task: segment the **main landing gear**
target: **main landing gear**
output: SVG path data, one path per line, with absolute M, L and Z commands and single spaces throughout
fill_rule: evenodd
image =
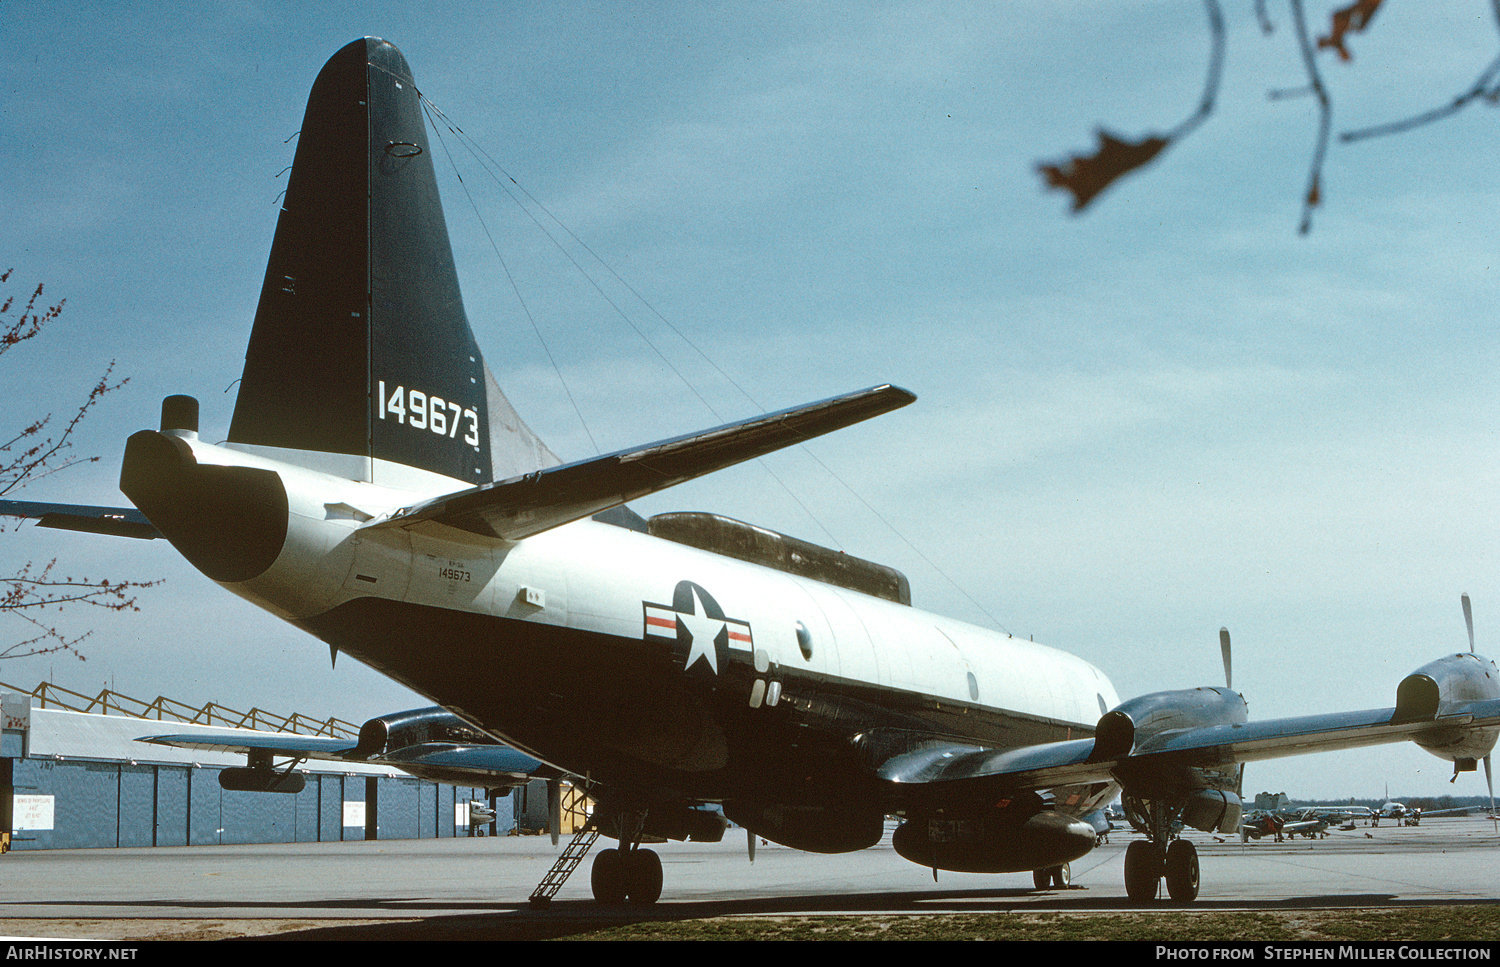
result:
M 644 811 L 616 813 L 611 819 L 620 843 L 618 848 L 608 848 L 596 853 L 591 870 L 591 885 L 596 902 L 615 905 L 627 902 L 642 905 L 653 904 L 659 900 L 663 886 L 663 868 L 656 851 L 640 847 L 641 829 L 645 816 Z
M 1040 890 L 1054 889 L 1065 890 L 1070 887 L 1070 868 L 1068 863 L 1062 865 L 1033 871 L 1033 881 L 1035 889 Z
M 1160 882 L 1165 879 L 1169 897 L 1175 902 L 1188 903 L 1198 899 L 1200 883 L 1199 863 L 1195 844 L 1176 837 L 1172 829 L 1182 809 L 1161 801 L 1134 800 L 1131 804 L 1133 808 L 1132 823 L 1149 837 L 1146 841 L 1132 841 L 1127 849 L 1124 865 L 1124 876 L 1127 895 L 1132 902 L 1142 903 L 1154 901 L 1158 897 Z
M 621 849 L 607 848 L 596 854 L 591 871 L 591 883 L 594 896 L 598 903 L 614 905 L 630 902 L 643 905 L 655 903 L 660 897 L 663 885 L 663 872 L 660 858 L 655 851 L 638 847 L 626 848 L 622 845 Z
M 1140 841 L 1132 842 L 1127 849 L 1124 874 L 1127 896 L 1134 902 L 1149 902 L 1157 898 L 1160 881 L 1165 878 L 1168 894 L 1173 901 L 1185 903 L 1195 901 L 1199 894 L 1199 864 L 1195 845 L 1187 840 L 1175 839 L 1164 852 L 1158 842 Z

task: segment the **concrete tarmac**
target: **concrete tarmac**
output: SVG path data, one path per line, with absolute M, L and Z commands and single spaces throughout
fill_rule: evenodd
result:
M 252 935 L 305 927 L 442 919 L 460 933 L 465 922 L 525 921 L 547 932 L 547 924 L 608 914 L 591 900 L 587 859 L 546 910 L 533 910 L 526 900 L 561 850 L 542 837 L 141 849 L 14 851 L 0 858 L 0 934 L 11 936 L 172 937 Z M 732 829 L 721 844 L 661 844 L 665 888 L 651 916 L 674 919 L 743 915 L 897 914 L 1052 910 L 1070 912 L 1140 910 L 1124 897 L 1123 855 L 1134 835 L 1125 831 L 1072 865 L 1072 889 L 1035 892 L 1029 874 L 933 874 L 898 857 L 887 844 L 856 853 L 822 857 L 768 844 L 759 846 L 754 864 L 747 861 L 744 832 Z M 1420 827 L 1362 827 L 1316 840 L 1225 842 L 1194 832 L 1202 866 L 1199 910 L 1275 910 L 1500 902 L 1500 880 L 1493 874 L 1500 855 L 1500 836 L 1487 818 L 1427 818 Z M 68 924 L 89 924 L 88 932 L 73 932 Z

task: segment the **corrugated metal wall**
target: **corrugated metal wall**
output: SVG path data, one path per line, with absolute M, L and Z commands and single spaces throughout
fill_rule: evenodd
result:
M 225 791 L 217 784 L 220 767 L 20 758 L 10 760 L 17 803 L 30 802 L 33 814 L 44 815 L 50 806 L 50 828 L 17 829 L 12 849 L 166 846 L 353 840 L 366 839 L 366 826 L 344 827 L 345 803 L 370 803 L 373 788 L 375 834 L 378 839 L 430 838 L 468 835 L 467 827 L 458 825 L 459 807 L 474 798 L 484 799 L 484 790 L 447 786 L 407 777 L 381 777 L 309 772 L 305 789 L 297 795 Z M 515 826 L 512 802 L 508 795 L 496 801 L 496 825 L 504 832 Z M 17 823 L 26 811 L 17 809 Z

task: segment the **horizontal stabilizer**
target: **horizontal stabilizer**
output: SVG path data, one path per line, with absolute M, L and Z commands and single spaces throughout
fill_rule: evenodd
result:
M 428 501 L 369 527 L 409 527 L 429 520 L 484 536 L 518 540 L 585 517 L 663 489 L 882 414 L 915 401 L 915 395 L 889 384 L 600 457 L 546 469 Z
M 139 510 L 96 506 L 14 501 L 0 501 L 0 515 L 36 519 L 37 526 L 143 539 L 153 539 L 161 536 L 155 527 Z

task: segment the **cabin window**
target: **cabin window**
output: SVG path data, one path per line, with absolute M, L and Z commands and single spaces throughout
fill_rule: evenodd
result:
M 967 673 L 967 680 L 970 700 L 978 701 L 979 697 L 979 687 L 975 676 L 971 671 Z
M 811 660 L 813 652 L 811 635 L 804 623 L 799 621 L 796 626 L 796 636 L 799 648 L 805 660 Z

